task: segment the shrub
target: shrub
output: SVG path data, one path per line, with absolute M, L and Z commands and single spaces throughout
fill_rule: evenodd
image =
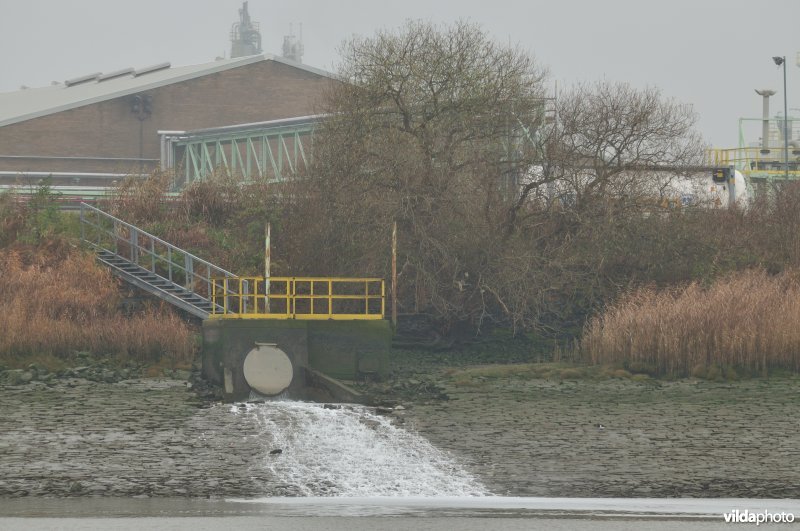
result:
M 40 185 L 31 190 L 31 194 L 24 201 L 12 191 L 0 192 L 0 247 L 19 241 L 28 244 L 36 244 L 48 242 L 62 235 L 66 226 L 64 222 L 64 217 L 59 208 L 58 200 L 61 194 L 52 190 L 50 178 L 46 178 Z
M 91 256 L 75 250 L 61 247 L 59 253 L 41 248 L 8 250 L 0 258 L 0 296 L 6 305 L 0 315 L 0 358 L 25 357 L 45 355 L 66 358 L 76 351 L 89 351 L 97 355 L 105 355 L 142 362 L 152 362 L 164 359 L 177 363 L 192 360 L 194 344 L 189 328 L 175 313 L 163 308 L 151 308 L 131 317 L 125 317 L 118 309 L 121 297 L 116 281 L 108 270 L 99 267 Z
M 594 364 L 623 364 L 629 367 L 640 366 L 654 367 L 659 374 L 688 375 L 712 379 L 735 376 L 734 367 L 751 372 L 766 372 L 772 369 L 800 370 L 800 328 L 796 324 L 800 318 L 800 284 L 796 270 L 777 275 L 770 275 L 763 270 L 750 270 L 745 272 L 732 274 L 706 288 L 695 282 L 683 288 L 657 290 L 649 288 L 635 290 L 620 299 L 586 324 L 580 346 L 582 354 Z

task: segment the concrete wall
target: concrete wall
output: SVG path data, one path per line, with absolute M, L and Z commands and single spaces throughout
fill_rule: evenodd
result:
M 308 365 L 308 353 L 307 330 L 304 322 L 291 320 L 233 320 L 211 319 L 203 322 L 203 347 L 202 358 L 203 372 L 206 378 L 225 387 L 225 396 L 233 400 L 247 399 L 251 391 L 244 377 L 243 368 L 244 359 L 249 351 L 254 348 L 256 342 L 265 343 L 274 343 L 287 354 L 292 362 L 295 376 L 289 391 L 299 391 L 305 384 L 301 368 Z M 226 370 L 229 381 L 230 388 L 226 384 Z
M 138 172 L 138 162 L 113 160 L 95 161 L 77 161 L 46 159 L 41 157 L 140 158 L 140 127 L 142 136 L 141 154 L 144 159 L 160 159 L 159 130 L 188 130 L 286 118 L 313 114 L 319 110 L 317 103 L 332 79 L 278 62 L 267 60 L 142 92 L 152 96 L 152 115 L 141 122 L 131 111 L 130 95 L 25 121 L 0 128 L 0 171 L 69 171 L 125 173 Z M 33 157 L 24 159 L 8 158 L 8 156 Z
M 392 328 L 387 320 L 378 321 L 310 321 L 308 329 L 309 366 L 331 377 L 346 380 L 353 380 L 363 377 L 373 376 L 380 377 L 388 375 L 389 369 L 388 353 L 391 347 Z
M 225 385 L 227 370 L 229 387 L 226 391 L 226 398 L 233 400 L 245 399 L 251 394 L 242 370 L 244 359 L 255 343 L 274 343 L 289 356 L 292 362 L 295 376 L 289 391 L 293 396 L 306 396 L 304 389 L 306 385 L 304 368 L 308 367 L 334 378 L 346 380 L 356 380 L 363 377 L 382 378 L 389 374 L 389 352 L 391 345 L 391 328 L 388 321 L 311 321 L 289 320 L 211 319 L 203 322 L 203 350 L 202 354 L 203 372 L 206 378 L 220 385 Z

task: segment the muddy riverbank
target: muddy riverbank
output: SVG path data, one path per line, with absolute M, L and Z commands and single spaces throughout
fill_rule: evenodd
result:
M 511 378 L 491 380 L 472 387 L 445 386 L 450 400 L 411 407 L 406 415 L 406 424 L 423 433 L 432 443 L 466 459 L 469 468 L 496 494 L 517 496 L 622 497 L 731 497 L 800 498 L 800 470 L 795 461 L 800 452 L 798 416 L 800 409 L 800 382 L 796 379 L 747 380 L 731 383 L 684 380 L 673 382 L 639 382 L 623 379 L 588 381 L 515 380 Z
M 0 392 L 0 497 L 36 496 L 190 496 L 195 497 L 252 495 L 263 490 L 260 485 L 266 481 L 251 464 L 262 451 L 255 436 L 257 430 L 244 419 L 230 414 L 230 407 L 209 405 L 187 389 L 187 382 L 175 379 L 140 379 L 109 383 L 70 378 L 45 383 L 38 381 L 18 386 L 6 386 Z
M 404 405 L 392 413 L 405 428 L 417 430 L 438 447 L 451 453 L 494 494 L 511 496 L 738 497 L 800 498 L 800 469 L 793 462 L 800 453 L 797 414 L 800 398 L 800 381 L 790 378 L 758 379 L 729 383 L 686 380 L 673 382 L 635 381 L 628 379 L 572 381 L 502 377 L 463 384 L 448 377 L 443 367 L 426 367 L 396 379 L 380 388 L 387 400 Z M 64 378 L 3 386 L 0 395 L 0 497 L 52 496 L 179 497 L 249 497 L 288 493 L 284 485 L 264 467 L 264 435 L 253 416 L 232 414 L 231 406 L 201 400 L 183 379 L 138 379 L 109 382 Z

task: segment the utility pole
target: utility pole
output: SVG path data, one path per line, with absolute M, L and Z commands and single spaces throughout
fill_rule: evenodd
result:
M 788 182 L 789 176 L 788 149 L 788 113 L 787 94 L 786 71 L 786 65 L 785 56 L 774 56 L 772 59 L 777 66 L 783 66 L 784 104 L 784 126 L 783 130 L 784 144 L 784 155 L 785 177 Z
M 393 328 L 396 333 L 397 323 L 397 244 L 397 224 L 395 220 L 393 224 L 392 237 L 392 274 L 391 285 L 392 297 L 391 320 Z
M 265 309 L 266 313 L 270 313 L 270 303 L 269 299 L 270 291 L 270 280 L 271 258 L 271 223 L 268 222 L 265 228 L 265 277 L 264 275 L 265 282 L 264 286 L 265 292 Z

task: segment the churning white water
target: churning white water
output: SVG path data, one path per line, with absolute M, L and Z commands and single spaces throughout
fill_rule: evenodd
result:
M 259 459 L 286 491 L 299 496 L 482 496 L 487 494 L 485 488 L 445 453 L 437 449 L 421 436 L 393 425 L 391 421 L 363 406 L 344 405 L 331 408 L 321 404 L 289 401 L 275 401 L 266 403 L 246 404 L 245 408 L 235 406 L 230 409 L 235 414 L 253 416 L 262 430 L 263 454 Z

